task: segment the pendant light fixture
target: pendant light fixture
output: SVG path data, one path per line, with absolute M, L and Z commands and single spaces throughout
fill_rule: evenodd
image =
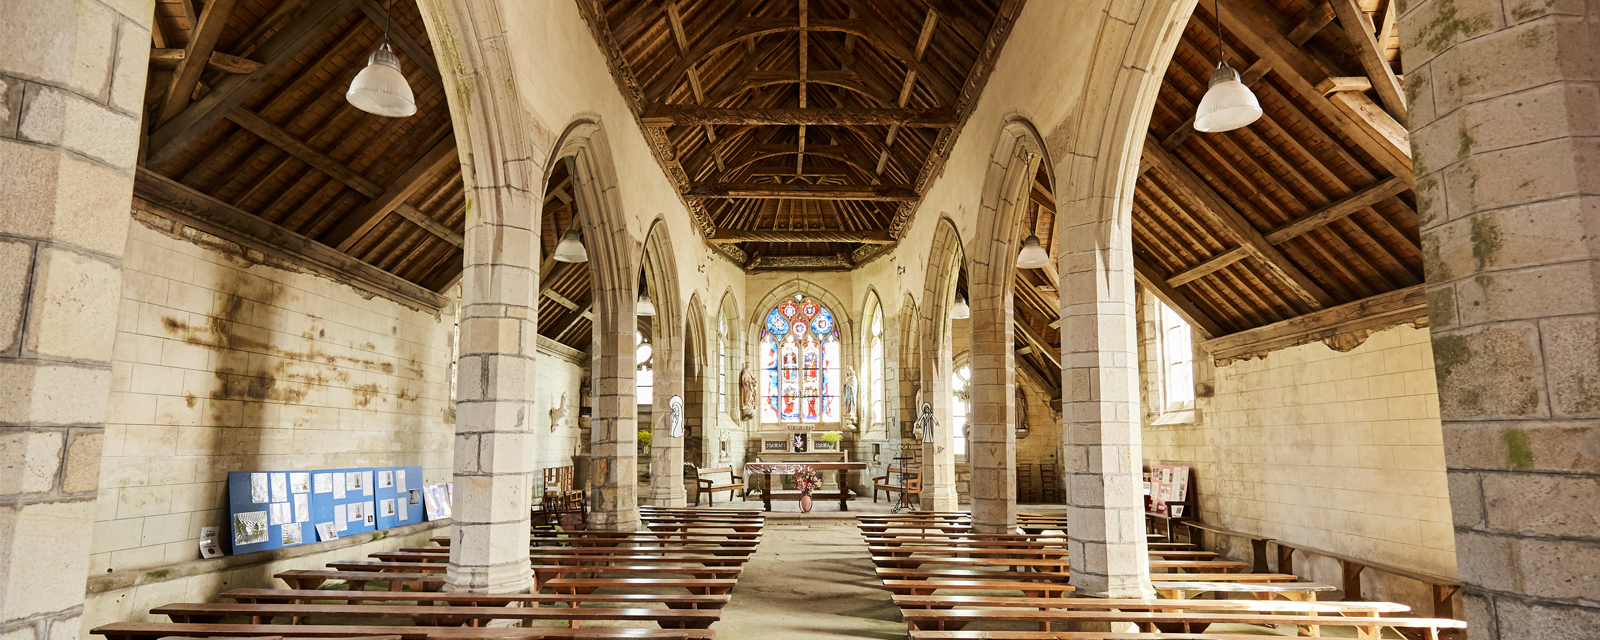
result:
M 1030 234 L 1025 238 L 1023 246 L 1018 255 L 1016 266 L 1021 269 L 1036 269 L 1046 267 L 1049 263 L 1049 257 L 1047 252 L 1043 249 L 1039 239 L 1036 234 L 1037 217 L 1033 217 L 1030 221 Z
M 966 297 L 959 292 L 957 292 L 954 304 L 952 308 L 950 317 L 953 319 L 967 319 L 971 317 L 971 310 L 968 304 Z
M 639 295 L 636 304 L 636 315 L 643 317 L 653 317 L 657 313 L 648 293 L 646 281 L 642 272 L 639 283 Z
M 346 96 L 350 104 L 366 112 L 385 117 L 407 117 L 416 113 L 416 105 L 413 93 L 401 71 L 398 57 L 393 53 L 389 43 L 389 32 L 392 26 L 392 4 L 391 0 L 382 44 L 369 57 L 368 65 L 358 73 L 349 86 Z
M 588 261 L 587 252 L 576 229 L 576 217 L 574 217 L 573 223 L 565 233 L 557 246 L 553 255 L 554 260 L 567 263 L 583 263 Z
M 1242 83 L 1238 71 L 1228 66 L 1224 60 L 1220 24 L 1220 0 L 1213 3 L 1219 63 L 1211 75 L 1208 89 L 1197 109 L 1194 126 L 1197 131 L 1212 133 L 1231 131 L 1249 125 L 1261 117 L 1263 113 L 1258 100 L 1247 86 Z

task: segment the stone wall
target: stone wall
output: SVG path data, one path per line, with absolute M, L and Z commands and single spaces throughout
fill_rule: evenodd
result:
M 200 526 L 226 526 L 226 473 L 259 469 L 295 470 L 388 465 L 422 465 L 425 483 L 450 482 L 453 417 L 449 381 L 454 311 L 413 310 L 378 296 L 364 297 L 351 288 L 315 275 L 250 264 L 223 249 L 211 249 L 153 230 L 164 220 L 157 211 L 142 207 L 130 225 L 118 326 L 90 574 L 155 568 L 196 559 Z
M 1146 415 L 1144 430 L 1146 463 L 1184 464 L 1196 468 L 1201 519 L 1226 527 L 1407 569 L 1449 577 L 1456 576 L 1456 561 L 1429 331 L 1402 326 L 1372 334 L 1365 343 L 1345 354 L 1316 343 L 1280 350 L 1259 359 L 1238 362 L 1214 369 L 1215 397 L 1199 399 L 1200 421 L 1159 427 Z M 1414 582 L 1367 572 L 1368 598 L 1405 601 L 1425 613 L 1432 609 Z M 1341 584 L 1337 563 L 1297 558 L 1296 572 L 1309 580 Z M 1247 543 L 1230 555 L 1249 560 Z
M 540 338 L 537 353 L 539 363 L 535 385 L 536 393 L 532 411 L 537 437 L 529 439 L 536 470 L 571 465 L 573 456 L 579 449 L 580 430 L 578 421 L 580 385 L 586 373 L 587 355 L 550 340 Z

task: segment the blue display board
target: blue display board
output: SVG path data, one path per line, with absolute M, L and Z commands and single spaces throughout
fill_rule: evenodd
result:
M 274 549 L 317 541 L 314 529 L 310 471 L 258 471 L 254 472 L 230 472 L 228 481 L 229 513 L 228 541 L 234 554 Z
M 374 501 L 376 475 L 373 468 L 345 468 L 325 470 L 317 473 L 328 473 L 332 485 L 331 490 L 325 493 L 313 493 L 313 518 L 316 523 L 334 523 L 335 533 L 341 537 L 377 530 L 376 505 Z M 354 511 L 360 511 L 360 516 L 352 517 Z M 370 513 L 372 518 L 365 517 Z
M 373 499 L 377 508 L 377 528 L 384 529 L 423 522 L 424 518 L 422 471 L 420 466 L 375 467 L 375 494 Z

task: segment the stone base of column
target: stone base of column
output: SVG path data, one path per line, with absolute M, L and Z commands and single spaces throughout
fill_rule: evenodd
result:
M 453 564 L 448 569 L 445 590 L 453 592 L 480 593 L 527 593 L 534 585 L 528 561 L 523 561 L 502 565 L 465 567 Z
M 924 485 L 921 497 L 920 510 L 948 512 L 959 510 L 959 497 L 953 487 L 936 486 L 932 487 Z
M 664 508 L 684 508 L 688 505 L 684 491 L 680 488 L 675 491 L 669 486 L 662 487 L 652 487 L 650 499 L 652 504 L 657 507 Z

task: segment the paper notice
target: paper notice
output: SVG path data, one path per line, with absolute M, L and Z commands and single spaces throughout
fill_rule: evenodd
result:
M 332 473 L 318 473 L 313 475 L 313 492 L 320 494 L 329 493 L 333 491 Z

